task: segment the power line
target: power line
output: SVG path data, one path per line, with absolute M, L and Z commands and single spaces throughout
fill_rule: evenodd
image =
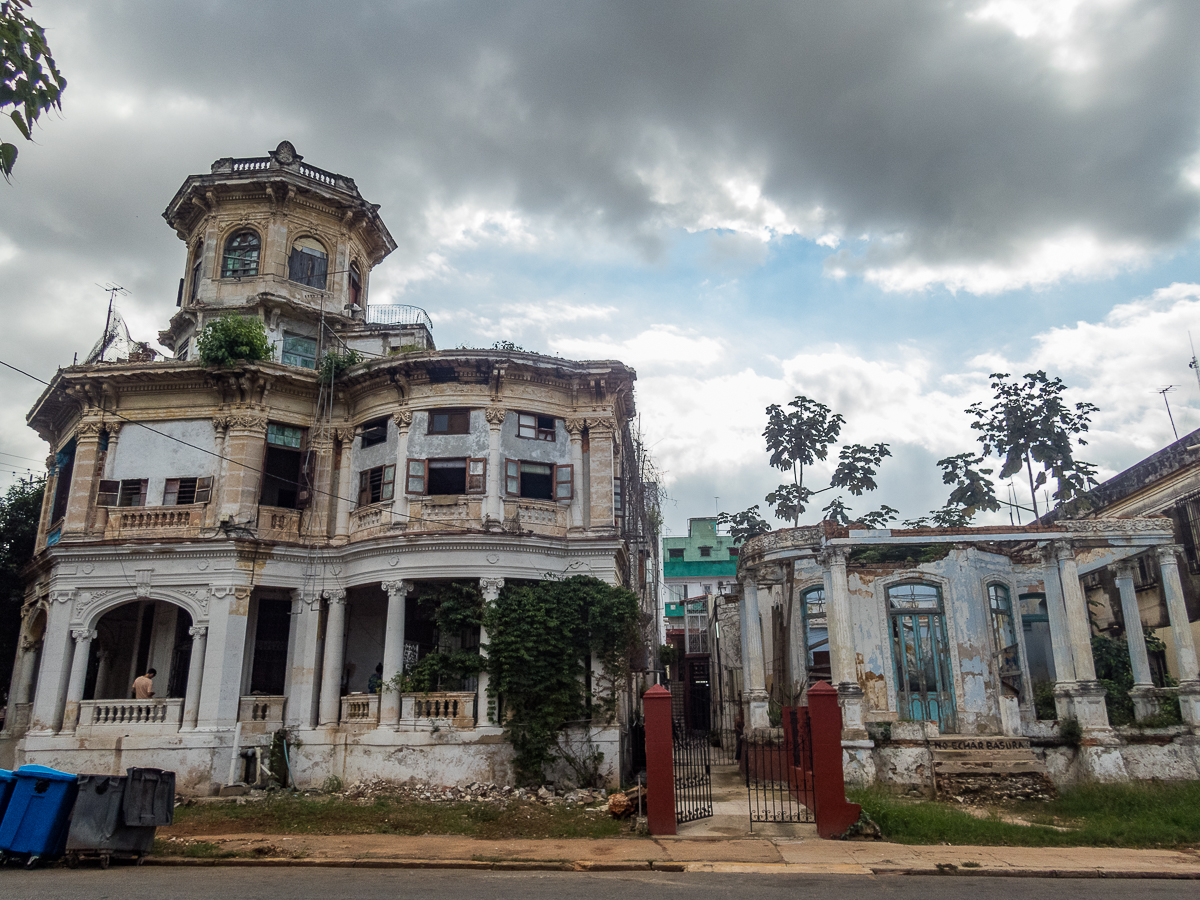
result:
M 153 433 L 205 454 L 236 465 L 267 478 L 271 478 L 286 485 L 302 489 L 307 488 L 314 493 L 336 500 L 354 501 L 331 492 L 322 490 L 313 485 L 308 485 L 269 473 L 263 469 L 228 457 L 180 438 L 170 435 L 142 422 L 132 419 L 114 410 L 104 410 L 106 414 L 112 415 L 126 422 L 143 428 Z M 445 522 L 440 522 L 406 514 L 399 514 L 401 518 L 414 522 L 423 523 L 441 528 L 460 531 L 473 529 L 464 529 Z M 51 383 L 0 359 L 0 364 L 46 386 L 51 386 Z

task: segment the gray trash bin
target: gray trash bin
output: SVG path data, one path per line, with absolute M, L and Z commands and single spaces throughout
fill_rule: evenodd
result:
M 155 826 L 126 826 L 123 808 L 128 788 L 128 778 L 124 776 L 94 775 L 83 774 L 78 776 L 79 789 L 66 845 L 67 864 L 73 865 L 84 858 L 97 858 L 106 869 L 111 858 L 133 859 L 139 861 L 151 851 L 156 830 Z
M 129 826 L 167 826 L 172 824 L 175 794 L 175 772 L 153 768 L 131 768 L 126 769 L 127 783 L 124 800 L 124 823 Z

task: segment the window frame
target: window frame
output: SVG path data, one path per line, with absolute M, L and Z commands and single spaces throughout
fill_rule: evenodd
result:
M 362 508 L 379 503 L 391 502 L 395 495 L 395 463 L 389 463 L 360 471 L 357 508 Z M 374 477 L 377 472 L 379 476 L 376 484 Z M 378 488 L 378 496 L 374 496 Z
M 526 412 L 517 412 L 517 438 L 529 440 L 537 440 L 554 443 L 557 439 L 557 429 L 558 417 Z M 550 423 L 549 427 L 544 426 L 540 420 L 548 420 Z M 527 429 L 532 433 L 522 433 Z M 534 421 L 526 423 L 527 418 Z
M 673 560 L 684 560 L 685 556 L 685 548 L 667 548 L 668 557 L 668 561 Z
M 534 460 L 526 460 L 506 458 L 504 470 L 504 493 L 507 497 L 556 503 L 564 501 L 569 502 L 574 499 L 574 476 L 573 465 L 567 464 L 561 465 Z M 527 496 L 522 492 L 521 466 L 525 464 L 550 467 L 550 498 Z M 559 496 L 560 488 L 568 486 L 568 480 L 560 480 L 559 470 L 566 470 L 569 476 L 569 496 Z
M 405 494 L 426 495 L 428 480 L 428 461 L 424 458 L 407 458 L 405 472 Z M 420 489 L 414 489 L 412 485 L 415 479 L 420 482 Z M 419 474 L 413 471 L 415 465 L 419 470 Z
M 213 477 L 209 476 L 191 476 L 185 477 L 169 478 L 165 480 L 162 506 L 174 506 L 200 504 L 207 504 L 211 498 Z M 184 491 L 185 487 L 190 487 L 192 499 L 189 503 L 179 503 L 178 498 Z M 185 485 L 184 482 L 191 482 L 191 485 Z
M 429 410 L 427 414 L 427 423 L 426 434 L 432 436 L 461 435 L 470 434 L 471 418 L 471 407 L 448 407 Z M 434 430 L 435 416 L 445 415 L 447 419 L 447 430 Z M 463 416 L 461 431 L 452 427 L 455 417 Z
M 364 422 L 360 427 L 360 450 L 387 443 L 389 432 L 389 417 L 385 416 Z M 382 437 L 377 433 L 382 428 Z
M 117 508 L 142 508 L 146 506 L 146 499 L 148 484 L 148 479 L 104 479 L 99 481 L 96 505 L 100 507 Z M 139 502 L 122 503 L 126 497 L 131 497 Z
M 282 337 L 280 345 L 280 360 L 281 364 L 316 370 L 318 353 L 317 338 L 292 332 L 284 331 Z M 288 349 L 288 341 L 311 341 L 312 347 L 311 366 L 303 361 L 311 359 L 306 355 L 302 355 Z M 289 360 L 289 356 L 296 360 L 301 360 L 299 363 Z
M 256 277 L 259 273 L 261 261 L 262 239 L 258 232 L 252 228 L 244 227 L 236 230 L 225 239 L 222 249 L 220 276 L 223 279 L 229 278 L 236 279 L 251 277 Z M 253 251 L 253 271 L 245 266 L 235 271 L 230 271 L 230 261 L 240 259 L 245 263 L 251 250 Z M 254 246 L 250 248 L 231 248 L 233 242 L 247 235 L 254 239 Z M 247 255 L 239 256 L 231 256 L 231 252 L 235 253 L 239 251 Z
M 287 264 L 287 280 L 315 290 L 327 291 L 329 268 L 329 252 L 324 242 L 311 235 L 302 235 L 290 243 Z M 304 240 L 317 244 L 321 248 L 319 251 L 303 245 Z M 308 261 L 302 268 L 298 262 L 306 257 Z

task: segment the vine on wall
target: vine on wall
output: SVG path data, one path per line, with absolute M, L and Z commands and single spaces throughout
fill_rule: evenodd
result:
M 499 597 L 483 614 L 489 637 L 487 666 L 492 676 L 489 687 L 490 697 L 503 697 L 506 737 L 513 745 L 518 776 L 531 784 L 543 780 L 548 766 L 560 759 L 570 762 L 571 745 L 564 732 L 569 725 L 588 725 L 592 720 L 610 721 L 616 712 L 617 688 L 624 678 L 631 649 L 637 637 L 638 600 L 634 593 L 588 576 L 577 576 L 561 580 L 506 584 Z M 589 676 L 589 661 L 594 670 Z
M 477 633 L 482 620 L 483 600 L 477 581 L 423 584 L 418 602 L 432 610 L 432 617 L 443 643 L 441 648 L 427 654 L 394 685 L 405 691 L 420 692 L 459 689 L 466 678 L 479 674 L 483 667 L 483 661 L 478 649 L 449 649 L 445 639 L 451 636 Z

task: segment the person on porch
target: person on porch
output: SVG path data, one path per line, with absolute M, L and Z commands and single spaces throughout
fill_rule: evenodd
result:
M 153 679 L 157 674 L 155 668 L 150 668 L 146 673 L 135 679 L 132 686 L 134 699 L 139 700 L 151 699 L 154 697 L 153 684 Z

